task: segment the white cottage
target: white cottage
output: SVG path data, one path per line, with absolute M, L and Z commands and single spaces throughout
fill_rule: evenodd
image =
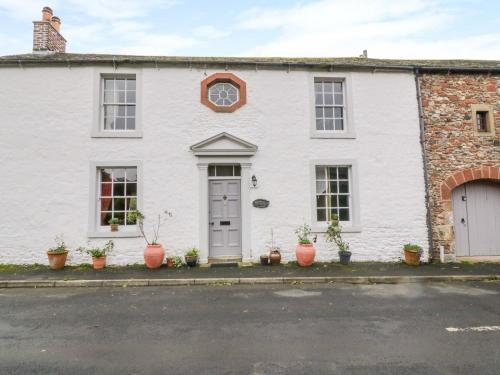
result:
M 363 58 L 335 59 L 217 58 L 65 54 L 65 41 L 59 32 L 60 21 L 44 10 L 44 20 L 35 22 L 34 53 L 0 58 L 1 106 L 0 149 L 1 192 L 4 204 L 0 234 L 0 263 L 46 263 L 45 250 L 52 245 L 54 236 L 62 233 L 70 248 L 114 239 L 115 251 L 107 263 L 126 264 L 142 262 L 144 243 L 135 224 L 127 223 L 127 212 L 139 208 L 146 216 L 146 229 L 157 214 L 168 208 L 174 213 L 161 230 L 160 240 L 169 255 L 179 255 L 192 245 L 201 248 L 201 262 L 233 259 L 253 262 L 267 250 L 273 228 L 275 242 L 282 248 L 284 260 L 294 260 L 295 228 L 304 223 L 310 224 L 317 235 L 317 260 L 337 259 L 337 253 L 326 244 L 322 235 L 331 213 L 338 213 L 355 260 L 389 261 L 399 259 L 405 242 L 416 242 L 428 248 L 424 179 L 415 84 L 412 68 L 398 67 L 386 62 Z M 71 264 L 88 262 L 87 257 L 72 252 Z M 111 232 L 108 220 L 116 217 L 120 223 L 119 232 Z

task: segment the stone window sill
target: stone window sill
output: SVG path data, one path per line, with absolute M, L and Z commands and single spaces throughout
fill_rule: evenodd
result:
M 142 131 L 138 130 L 139 131 L 121 132 L 113 132 L 97 131 L 93 131 L 91 135 L 92 138 L 142 138 L 143 136 Z
M 97 231 L 89 232 L 87 235 L 88 238 L 137 238 L 142 236 L 140 232 L 141 231 L 135 230 L 133 231 L 119 231 L 115 232 L 107 231 Z

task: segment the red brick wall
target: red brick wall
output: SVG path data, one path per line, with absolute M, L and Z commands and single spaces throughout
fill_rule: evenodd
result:
M 34 21 L 33 42 L 33 51 L 50 51 L 64 53 L 66 46 L 66 41 L 58 31 L 52 26 L 50 22 L 44 21 Z
M 500 139 L 500 75 L 493 76 L 485 74 L 463 74 L 425 74 L 420 78 L 421 86 L 423 113 L 425 125 L 425 147 L 427 159 L 427 170 L 429 185 L 429 199 L 433 228 L 434 258 L 439 258 L 439 246 L 443 245 L 446 253 L 452 258 L 454 254 L 454 241 L 451 196 L 452 189 L 461 184 L 474 179 L 489 178 L 490 169 L 481 167 L 500 166 L 500 147 L 498 143 Z M 493 107 L 496 134 L 492 136 L 480 136 L 475 130 L 472 118 L 471 104 L 487 104 Z M 479 168 L 481 173 L 471 173 Z

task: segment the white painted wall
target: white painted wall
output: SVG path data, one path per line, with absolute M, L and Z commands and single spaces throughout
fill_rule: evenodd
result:
M 285 260 L 293 260 L 295 241 L 294 228 L 311 218 L 310 159 L 356 159 L 358 164 L 361 232 L 347 234 L 355 260 L 397 261 L 404 243 L 415 242 L 427 246 L 423 177 L 416 98 L 413 75 L 404 73 L 351 72 L 351 87 L 346 88 L 351 99 L 357 139 L 310 139 L 312 72 L 297 72 L 254 70 L 232 71 L 247 83 L 248 103 L 233 114 L 216 113 L 200 103 L 200 82 L 206 77 L 203 70 L 146 68 L 142 70 L 142 117 L 144 138 L 140 139 L 91 139 L 95 73 L 110 68 L 84 67 L 0 68 L 0 78 L 3 88 L 0 92 L 0 189 L 3 209 L 0 227 L 0 263 L 47 263 L 45 252 L 53 243 L 54 236 L 63 233 L 70 248 L 86 245 L 88 238 L 89 162 L 97 160 L 143 160 L 144 214 L 151 216 L 168 207 L 175 213 L 162 230 L 161 239 L 169 255 L 181 255 L 189 246 L 198 246 L 198 179 L 197 158 L 190 153 L 188 146 L 224 131 L 258 145 L 259 150 L 252 159 L 252 172 L 259 179 L 259 187 L 250 191 L 251 199 L 266 198 L 272 202 L 267 209 L 251 208 L 251 235 L 252 255 L 256 260 L 266 249 L 270 228 L 274 228 L 275 238 L 283 250 Z M 115 252 L 107 262 L 114 264 L 141 263 L 144 243 L 141 238 L 115 239 Z M 319 260 L 337 259 L 337 251 L 331 251 L 320 236 L 317 246 Z M 73 253 L 71 263 L 89 262 L 88 257 Z M 92 243 L 103 244 L 107 239 L 96 239 Z

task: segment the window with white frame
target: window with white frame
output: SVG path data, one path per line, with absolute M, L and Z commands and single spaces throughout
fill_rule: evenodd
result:
M 134 75 L 126 76 L 108 76 L 106 75 L 102 77 L 102 97 L 101 101 L 102 105 L 102 130 L 113 132 L 136 131 L 136 79 Z
M 315 125 L 317 131 L 334 132 L 343 132 L 345 128 L 346 111 L 345 104 L 345 85 L 343 80 L 327 78 L 316 78 L 314 81 L 315 105 Z
M 104 167 L 106 168 L 98 168 L 98 226 L 108 226 L 110 219 L 115 218 L 119 220 L 119 225 L 126 226 L 135 226 L 135 222 L 128 219 L 128 212 L 137 210 L 137 199 L 138 195 L 137 182 L 137 167 L 115 168 Z
M 352 221 L 352 203 L 351 170 L 350 166 L 315 166 L 316 203 L 316 218 L 317 222 L 327 222 L 331 220 L 333 214 L 338 215 L 340 221 L 345 223 Z

